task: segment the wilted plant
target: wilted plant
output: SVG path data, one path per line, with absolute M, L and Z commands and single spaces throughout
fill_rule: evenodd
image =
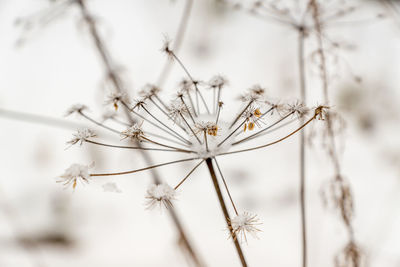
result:
M 257 85 L 250 88 L 240 97 L 241 104 L 233 118 L 223 115 L 222 91 L 226 85 L 226 79 L 221 76 L 215 76 L 207 83 L 196 81 L 171 48 L 168 41 L 162 49 L 172 59 L 177 61 L 189 78 L 182 82 L 171 103 L 163 100 L 160 91 L 156 86 L 146 85 L 139 94 L 140 98 L 132 101 L 124 97 L 122 93 L 111 92 L 107 102 L 119 111 L 121 106 L 133 116 L 137 122 L 133 123 L 124 123 L 128 128 L 124 130 L 111 128 L 105 124 L 90 117 L 86 112 L 83 105 L 76 105 L 67 113 L 75 112 L 107 130 L 120 135 L 122 139 L 130 139 L 141 146 L 135 146 L 115 145 L 93 140 L 93 133 L 87 130 L 74 135 L 72 140 L 68 144 L 83 142 L 102 146 L 127 149 L 153 151 L 185 155 L 187 157 L 176 160 L 170 161 L 133 170 L 105 173 L 90 173 L 87 178 L 88 167 L 79 164 L 79 168 L 82 172 L 71 172 L 69 168 L 62 177 L 75 185 L 77 180 L 87 181 L 96 177 L 131 174 L 168 165 L 191 161 L 197 161 L 190 171 L 178 184 L 173 187 L 165 183 L 151 185 L 147 191 L 148 207 L 161 206 L 171 209 L 176 196 L 176 192 L 197 168 L 202 164 L 206 164 L 211 178 L 231 236 L 243 266 L 247 266 L 245 258 L 237 236 L 243 236 L 242 240 L 246 240 L 246 233 L 255 234 L 258 230 L 258 220 L 256 215 L 239 211 L 231 195 L 221 167 L 216 159 L 221 156 L 251 151 L 261 149 L 281 142 L 295 134 L 316 119 L 323 119 L 327 107 L 319 106 L 311 110 L 299 101 L 292 104 L 279 104 L 271 102 L 266 96 L 263 88 Z M 289 130 L 287 134 L 276 140 L 251 146 L 253 140 L 258 142 L 264 134 L 279 127 L 290 117 L 304 122 L 298 128 Z M 223 181 L 223 186 L 229 197 L 229 201 L 235 215 L 231 217 L 220 187 L 219 179 Z M 154 129 L 164 134 L 154 134 Z M 310 112 L 310 116 L 305 119 Z

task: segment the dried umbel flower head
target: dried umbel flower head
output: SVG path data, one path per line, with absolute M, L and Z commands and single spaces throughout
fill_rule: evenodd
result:
M 172 120 L 176 123 L 182 123 L 182 120 L 190 114 L 189 108 L 186 104 L 182 103 L 182 101 L 178 99 L 174 100 L 176 101 L 172 101 L 169 107 L 169 114 Z
M 137 169 L 125 171 L 106 173 L 92 173 L 87 177 L 126 175 L 177 163 L 197 161 L 185 177 L 174 188 L 164 183 L 151 185 L 147 191 L 146 199 L 149 207 L 157 206 L 171 207 L 176 195 L 176 191 L 183 183 L 187 182 L 197 168 L 205 163 L 210 173 L 217 194 L 222 195 L 217 176 L 223 180 L 230 202 L 237 216 L 231 219 L 228 213 L 224 215 L 235 243 L 238 235 L 246 240 L 246 233 L 256 233 L 258 221 L 255 215 L 248 213 L 239 213 L 230 192 L 217 158 L 227 155 L 248 152 L 268 147 L 280 143 L 294 135 L 316 119 L 326 107 L 318 106 L 309 118 L 301 121 L 301 125 L 294 129 L 290 126 L 285 135 L 276 140 L 264 141 L 260 137 L 283 124 L 288 125 L 286 119 L 294 114 L 306 116 L 304 105 L 294 105 L 281 116 L 272 116 L 273 111 L 278 109 L 277 105 L 268 105 L 265 101 L 265 90 L 260 86 L 253 86 L 243 95 L 241 104 L 234 104 L 238 111 L 227 114 L 222 113 L 222 86 L 226 82 L 221 78 L 215 78 L 212 84 L 215 90 L 207 90 L 209 85 L 194 81 L 188 70 L 167 44 L 165 50 L 176 60 L 188 76 L 188 80 L 184 82 L 178 96 L 170 106 L 165 105 L 157 90 L 146 93 L 145 97 L 131 107 L 117 96 L 118 100 L 135 121 L 143 120 L 142 124 L 134 124 L 124 131 L 116 129 L 98 122 L 82 112 L 78 113 L 106 130 L 123 135 L 123 139 L 130 138 L 139 142 L 134 142 L 135 146 L 128 146 L 114 145 L 97 142 L 89 142 L 92 144 L 122 149 L 130 149 L 163 152 L 186 157 L 176 159 L 172 159 L 166 162 Z M 220 206 L 225 205 L 224 200 L 219 198 Z M 260 144 L 254 143 L 259 140 Z
M 215 75 L 209 80 L 208 85 L 209 83 L 210 88 L 221 88 L 227 84 L 228 82 L 225 77 L 224 77 L 220 75 Z
M 73 138 L 69 141 L 66 143 L 72 146 L 78 143 L 81 145 L 88 139 L 94 137 L 96 137 L 96 135 L 91 129 L 85 128 L 83 129 L 78 129 L 76 133 L 73 134 Z
M 112 103 L 116 111 L 117 109 L 118 111 L 118 104 L 121 100 L 122 101 L 128 102 L 128 99 L 126 94 L 122 92 L 111 92 L 107 97 L 105 103 L 107 105 Z
M 293 104 L 289 104 L 287 110 L 288 108 L 288 112 L 291 112 L 299 118 L 300 118 L 306 115 L 310 112 L 310 109 L 301 102 L 298 101 Z
M 247 92 L 240 97 L 240 99 L 244 102 L 250 102 L 252 103 L 264 100 L 265 93 L 265 89 L 263 88 L 259 85 L 255 85 L 250 88 L 249 88 Z
M 139 90 L 139 95 L 144 99 L 150 98 L 156 95 L 160 92 L 160 88 L 153 84 L 146 84 L 141 90 L 140 92 Z
M 244 212 L 234 217 L 230 220 L 230 225 L 233 230 L 234 236 L 231 237 L 234 238 L 241 237 L 241 239 L 247 242 L 247 238 L 246 234 L 250 234 L 254 236 L 255 238 L 256 234 L 256 233 L 260 231 L 257 227 L 257 225 L 260 225 L 259 218 L 258 220 L 257 215 L 254 215 L 247 212 Z
M 176 199 L 176 191 L 166 183 L 163 183 L 159 184 L 151 184 L 147 190 L 147 192 L 146 196 L 147 202 L 146 204 L 148 208 L 152 208 L 155 206 L 163 206 L 166 208 L 171 208 L 173 205 L 172 201 Z
M 140 125 L 136 123 L 135 124 L 125 130 L 121 132 L 122 139 L 130 138 L 131 139 L 135 141 L 142 141 L 144 136 L 145 136 L 143 131 L 141 125 Z
M 67 186 L 71 184 L 74 190 L 76 186 L 78 182 L 78 181 L 84 183 L 88 183 L 90 178 L 89 169 L 94 165 L 92 164 L 90 165 L 72 164 L 69 168 L 65 170 L 64 174 L 60 176 L 61 180 L 57 181 L 62 183 L 66 186 Z
M 79 113 L 83 111 L 88 109 L 88 107 L 82 104 L 76 104 L 72 106 L 66 111 L 65 117 L 66 116 L 68 116 L 74 113 Z

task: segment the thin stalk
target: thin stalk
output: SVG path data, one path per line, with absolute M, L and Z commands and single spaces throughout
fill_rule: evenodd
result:
M 99 122 L 93 119 L 85 114 L 81 111 L 80 111 L 77 113 L 86 119 L 99 126 L 103 128 L 119 135 L 121 134 L 120 132 Z
M 191 96 L 189 90 L 185 93 L 187 93 L 191 107 L 194 113 L 195 117 L 198 117 L 198 115 L 195 108 L 192 97 Z
M 290 112 L 290 113 L 281 118 L 280 119 L 269 126 L 247 137 L 237 141 L 232 144 L 232 145 L 236 145 L 244 142 L 254 138 L 258 135 L 266 131 L 279 123 L 294 113 L 292 112 Z
M 183 120 L 188 127 L 191 131 L 195 137 L 196 139 L 199 143 L 199 144 L 203 144 L 202 143 L 196 134 L 187 121 L 181 113 L 180 114 L 180 115 Z
M 301 223 L 302 251 L 302 266 L 305 267 L 307 266 L 307 236 L 306 213 L 306 202 L 305 198 L 306 194 L 305 175 L 306 170 L 305 169 L 306 160 L 305 157 L 305 135 L 304 131 L 300 131 L 300 145 L 299 149 L 300 155 L 300 186 L 299 190 L 300 206 Z M 298 46 L 298 64 L 299 68 L 300 90 L 301 100 L 305 105 L 306 101 L 306 90 L 305 59 L 304 61 L 305 53 L 304 45 L 305 39 L 305 34 L 304 30 L 301 26 L 299 29 Z M 304 124 L 304 120 L 302 117 L 300 120 L 300 124 Z
M 156 145 L 157 145 L 168 148 L 177 150 L 178 151 L 189 153 L 194 153 L 194 151 L 187 150 L 176 147 L 163 144 L 152 140 L 148 138 L 142 136 L 143 139 L 147 141 Z
M 217 98 L 216 105 L 216 109 L 219 105 L 221 96 L 221 88 L 222 90 L 221 86 L 218 86 Z
M 187 145 L 183 143 L 179 143 L 178 141 L 168 138 L 164 136 L 160 135 L 147 131 L 146 130 L 146 134 L 150 136 L 162 139 L 165 141 L 167 141 L 180 145 L 187 146 Z M 124 122 L 114 118 L 111 118 L 111 120 L 124 126 L 128 127 L 132 126 L 131 124 Z
M 179 140 L 185 142 L 186 144 L 186 145 L 191 143 L 189 142 L 185 139 L 182 139 L 178 136 L 174 134 L 174 131 L 171 132 L 158 125 L 145 117 L 141 115 L 137 112 L 136 112 L 131 108 L 123 101 L 120 101 L 127 110 L 131 112 L 135 115 L 152 125 L 157 128 L 163 131 L 173 137 L 178 139 L 176 140 Z
M 229 128 L 230 130 L 239 119 L 242 115 L 250 106 L 253 102 L 253 100 L 251 100 L 246 106 L 239 114 L 232 123 Z
M 216 123 L 217 125 L 219 120 L 221 108 L 222 106 L 222 102 L 219 102 L 218 105 L 218 110 L 216 118 Z
M 233 241 L 238 255 L 240 259 L 241 263 L 243 267 L 247 267 L 247 264 L 242 250 L 236 235 L 230 223 L 230 217 L 219 185 L 212 162 L 212 158 L 206 158 L 206 163 L 210 173 L 211 179 L 213 183 L 222 211 Z
M 234 202 L 229 189 L 228 188 L 226 181 L 218 163 L 215 157 L 213 159 L 216 164 L 218 171 L 224 184 L 224 186 L 226 190 L 232 205 L 234 209 L 235 213 L 237 216 L 239 215 L 235 204 L 234 203 Z
M 200 161 L 186 176 L 174 187 L 174 190 L 177 190 L 186 180 L 200 165 L 205 161 L 204 160 Z
M 185 140 L 186 143 L 190 144 L 192 143 L 188 140 L 187 140 L 174 130 L 172 129 L 161 121 L 150 112 L 142 105 L 141 107 L 142 107 L 144 111 L 148 114 L 155 120 L 170 131 L 174 133 L 176 135 L 183 140 Z
M 201 92 L 198 88 L 197 83 L 193 78 L 179 58 L 176 55 L 172 50 L 171 53 L 171 54 L 173 57 L 178 63 L 187 75 L 193 84 L 195 88 L 196 92 L 196 98 L 198 94 L 199 95 L 205 108 L 206 108 L 207 113 L 210 114 L 210 112 L 207 104 Z M 198 104 L 198 99 L 197 101 L 197 106 Z M 197 111 L 201 112 L 199 110 Z M 197 108 L 199 109 L 199 107 Z
M 247 122 L 248 118 L 247 118 L 239 125 L 237 126 L 239 127 L 237 127 L 222 141 L 217 145 L 219 147 L 220 146 L 227 140 L 240 128 Z
M 209 153 L 209 150 L 207 138 L 207 133 L 208 132 L 204 131 L 204 139 L 207 153 L 208 151 Z
M 181 101 L 184 105 L 188 111 L 190 117 L 193 123 L 194 126 L 196 123 L 193 117 L 189 108 L 183 98 L 183 96 L 180 97 Z
M 161 104 L 164 108 L 166 110 L 168 110 L 168 106 L 162 101 L 163 100 L 159 98 L 157 94 L 154 95 L 154 96 Z
M 149 97 L 149 100 L 164 114 L 169 120 L 173 121 L 173 120 L 170 115 L 159 106 L 152 98 L 153 97 Z M 187 131 L 181 124 L 177 123 L 175 124 L 178 125 L 183 131 L 187 132 Z
M 85 142 L 97 145 L 114 148 L 128 149 L 137 150 L 157 151 L 174 152 L 188 153 L 192 153 L 194 152 L 178 149 L 166 149 L 152 148 L 148 148 L 140 146 L 132 147 L 134 146 L 124 146 L 107 144 L 90 140 L 86 139 Z
M 246 149 L 239 150 L 235 151 L 227 152 L 219 154 L 219 156 L 224 155 L 233 154 L 238 153 L 251 151 L 267 147 L 281 142 L 290 137 L 301 130 L 314 120 L 316 117 L 316 115 L 315 115 L 307 121 L 302 125 L 294 131 L 283 137 L 277 140 L 266 144 Z
M 174 51 L 178 52 L 181 45 L 183 41 L 184 35 L 185 35 L 193 4 L 193 0 L 186 0 L 186 1 L 183 12 L 182 13 L 177 32 L 175 36 L 173 44 L 174 44 L 173 49 Z M 170 71 L 173 64 L 172 60 L 167 59 L 160 75 L 157 81 L 157 84 L 160 88 L 163 85 Z
M 211 88 L 213 89 L 213 102 L 211 103 L 215 103 L 213 105 L 213 113 L 214 115 L 217 111 L 217 107 L 216 96 L 216 89 L 215 87 Z
M 89 175 L 93 177 L 104 176 L 112 176 L 130 174 L 135 173 L 152 169 L 157 168 L 163 166 L 179 163 L 189 161 L 199 159 L 197 158 L 186 158 L 188 159 L 183 159 L 159 164 L 146 167 L 129 171 L 118 172 L 110 173 L 94 173 Z

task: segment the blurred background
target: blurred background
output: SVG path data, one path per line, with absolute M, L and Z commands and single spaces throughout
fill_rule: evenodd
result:
M 124 176 L 94 179 L 90 184 L 66 189 L 55 181 L 71 163 L 89 164 L 94 161 L 96 171 L 116 171 L 144 167 L 145 163 L 138 153 L 96 147 L 88 144 L 65 149 L 77 127 L 92 125 L 77 116 L 64 117 L 66 111 L 72 104 L 81 103 L 89 106 L 91 116 L 101 119 L 108 84 L 103 67 L 77 4 L 71 1 L 21 0 L 1 0 L 0 8 L 0 267 L 22 266 L 192 266 L 179 246 L 175 229 L 166 211 L 145 209 L 145 192 L 151 181 L 147 172 Z M 345 119 L 337 136 L 337 145 L 343 174 L 350 183 L 354 202 L 354 236 L 369 266 L 400 267 L 400 137 L 400 92 L 400 9 L 398 1 L 331 1 L 325 2 L 329 11 L 346 5 L 355 6 L 355 10 L 323 28 L 331 45 L 327 51 L 331 106 Z M 296 58 L 298 32 L 250 12 L 251 0 L 240 9 L 232 2 L 205 0 L 193 2 L 186 26 L 186 30 L 178 54 L 195 79 L 208 81 L 214 74 L 223 74 L 229 81 L 229 86 L 222 92 L 227 114 L 236 110 L 237 96 L 256 83 L 266 88 L 268 97 L 284 100 L 299 98 L 298 68 Z M 239 209 L 257 213 L 262 223 L 257 239 L 250 237 L 242 246 L 250 266 L 301 266 L 301 236 L 298 188 L 298 138 L 294 137 L 278 145 L 260 151 L 223 157 L 219 160 Z M 134 96 L 146 83 L 156 83 L 167 59 L 161 51 L 165 34 L 174 40 L 187 0 L 108 1 L 104 0 L 87 0 L 87 6 L 115 62 L 126 86 Z M 334 174 L 316 123 L 307 130 L 307 203 L 309 266 L 334 266 L 334 259 L 347 243 L 347 234 L 337 210 L 324 204 L 323 192 Z M 240 266 L 228 234 L 207 169 L 202 165 L 181 188 L 175 207 L 192 243 L 207 266 Z M 323 103 L 318 65 L 315 61 L 316 40 L 311 38 L 306 43 L 307 105 L 314 106 Z M 191 169 L 190 163 L 162 167 L 159 171 L 165 181 L 174 185 Z M 165 81 L 162 96 L 170 100 L 184 74 L 175 63 Z M 102 185 L 115 182 L 121 193 L 106 192 Z M 153 162 L 166 162 L 168 155 L 152 152 Z M 278 5 L 291 7 L 294 1 L 281 0 Z M 109 140 L 120 141 L 104 133 L 99 135 Z

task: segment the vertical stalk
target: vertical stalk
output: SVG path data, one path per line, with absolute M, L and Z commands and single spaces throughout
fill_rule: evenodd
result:
M 299 194 L 300 196 L 300 204 L 301 220 L 302 242 L 302 267 L 307 267 L 307 238 L 306 219 L 305 190 L 306 190 L 305 183 L 305 134 L 302 130 L 300 133 L 300 190 Z M 305 34 L 305 30 L 301 25 L 298 29 L 299 33 L 298 42 L 298 56 L 300 91 L 301 100 L 305 105 L 306 97 L 306 89 L 305 72 L 304 49 Z M 304 124 L 304 120 L 302 117 L 300 120 L 300 125 Z
M 112 62 L 111 57 L 104 43 L 99 34 L 97 29 L 96 24 L 92 16 L 89 12 L 87 8 L 85 0 L 77 0 L 76 2 L 80 9 L 83 18 L 89 28 L 90 34 L 92 38 L 102 61 L 104 67 L 107 71 L 109 77 L 115 88 L 118 92 L 122 92 L 122 85 L 120 80 L 118 76 L 114 71 Z M 192 259 L 195 266 L 199 267 L 203 266 L 201 261 L 188 239 L 184 229 L 177 214 L 174 209 L 168 209 L 168 210 L 172 220 L 179 234 L 179 238 L 184 245 L 188 253 Z M 152 160 L 150 156 L 142 150 L 141 152 L 142 156 L 147 164 L 152 165 Z M 161 180 L 157 172 L 153 171 L 152 174 L 153 181 L 157 184 L 161 183 Z M 126 115 L 132 125 L 135 120 L 130 114 L 128 109 L 125 109 Z M 141 145 L 138 141 L 137 144 L 139 146 Z
M 220 205 L 222 210 L 229 230 L 237 252 L 243 267 L 247 267 L 247 264 L 242 250 L 237 237 L 235 233 L 234 233 L 230 223 L 230 217 L 222 194 L 212 162 L 212 158 L 207 158 L 206 161 L 215 190 L 217 194 Z

